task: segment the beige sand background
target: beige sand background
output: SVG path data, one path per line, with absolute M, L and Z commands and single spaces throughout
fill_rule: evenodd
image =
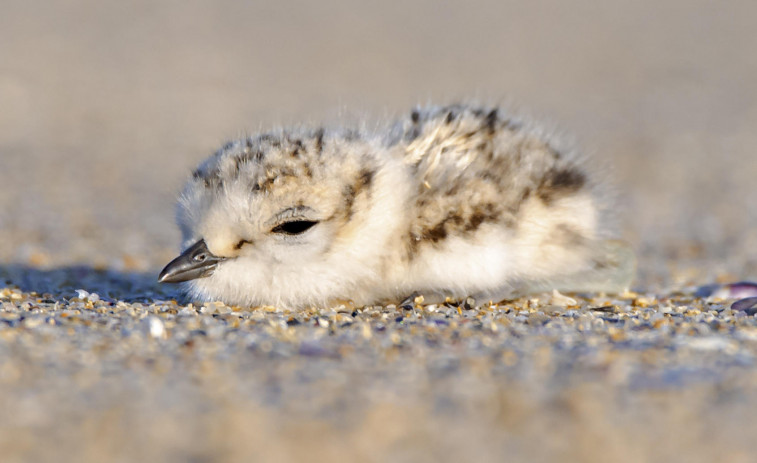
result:
M 142 270 L 155 269 L 175 250 L 178 234 L 172 223 L 172 199 L 191 168 L 228 138 L 282 124 L 317 122 L 380 121 L 404 112 L 417 103 L 442 103 L 469 98 L 510 104 L 519 111 L 542 119 L 574 138 L 583 149 L 611 165 L 624 201 L 623 230 L 643 255 L 679 258 L 704 253 L 719 270 L 755 275 L 757 236 L 757 191 L 753 185 L 757 168 L 757 43 L 755 2 L 666 1 L 392 2 L 128 2 L 33 2 L 4 0 L 0 22 L 0 257 L 4 261 L 33 261 L 50 265 L 77 262 L 117 265 L 125 257 Z M 659 264 L 641 262 L 643 272 L 665 273 Z
M 317 2 L 163 1 L 106 2 L 89 0 L 45 1 L 1 0 L 0 5 L 0 265 L 18 264 L 36 269 L 53 269 L 77 264 L 154 273 L 178 250 L 178 232 L 173 223 L 173 199 L 191 169 L 230 137 L 284 124 L 316 122 L 373 124 L 405 112 L 418 103 L 444 103 L 468 99 L 501 103 L 555 126 L 608 168 L 622 200 L 620 229 L 640 254 L 638 289 L 647 291 L 710 283 L 715 280 L 757 279 L 757 3 L 750 0 L 506 1 Z M 415 410 L 395 403 L 396 409 L 375 409 L 361 438 L 369 451 L 371 435 Z M 234 408 L 211 410 L 223 427 L 248 426 L 248 416 Z M 566 407 L 593 407 L 591 387 Z M 412 435 L 400 455 L 429 457 L 428 449 L 411 447 Z M 312 446 L 320 428 L 317 422 L 302 424 Z M 117 442 L 117 431 L 91 429 L 106 442 Z M 528 404 L 509 404 L 529 417 L 537 409 Z M 687 422 L 684 408 L 674 408 L 678 424 Z M 558 439 L 575 439 L 547 426 Z M 510 417 L 507 425 L 517 428 L 519 421 Z M 286 428 L 290 439 L 300 428 Z M 647 435 L 649 448 L 660 443 Z M 584 440 L 582 449 L 597 443 Z M 331 439 L 329 450 L 340 448 Z

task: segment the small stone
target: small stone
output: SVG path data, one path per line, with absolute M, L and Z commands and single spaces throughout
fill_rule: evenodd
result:
M 220 302 L 215 301 L 213 302 L 208 302 L 200 309 L 200 313 L 210 315 L 218 313 L 219 314 L 227 313 L 231 312 L 231 308 Z
M 232 308 L 231 307 L 227 305 L 222 303 L 218 303 L 216 307 L 216 313 L 221 314 L 228 314 L 232 312 Z
M 757 283 L 745 281 L 738 282 L 724 285 L 713 291 L 709 299 L 740 299 L 753 297 L 757 297 Z
M 740 299 L 736 301 L 730 306 L 731 310 L 744 312 L 748 315 L 755 315 L 757 312 L 757 297 L 745 297 L 747 298 Z
M 569 306 L 574 306 L 578 304 L 576 300 L 570 297 L 566 296 L 562 294 L 557 290 L 553 290 L 551 297 L 551 304 L 554 305 L 566 307 Z
M 152 316 L 148 318 L 149 333 L 151 337 L 158 339 L 162 339 L 166 337 L 166 331 L 163 323 L 158 317 Z
M 589 310 L 596 312 L 607 313 L 614 313 L 615 311 L 615 306 L 609 305 L 608 306 L 594 307 L 589 308 Z

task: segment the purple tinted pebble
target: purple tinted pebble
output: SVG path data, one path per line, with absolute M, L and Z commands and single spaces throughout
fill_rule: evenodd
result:
M 724 285 L 713 291 L 711 295 L 712 298 L 727 299 L 740 299 L 744 298 L 757 297 L 757 283 L 753 282 L 743 281 Z
M 757 297 L 757 283 L 753 282 L 745 282 L 739 282 L 728 285 L 730 292 L 732 297 L 741 298 L 746 298 Z
M 746 297 L 748 298 L 743 298 L 736 301 L 731 305 L 731 309 L 735 311 L 742 311 L 749 315 L 754 315 L 757 311 L 757 297 Z

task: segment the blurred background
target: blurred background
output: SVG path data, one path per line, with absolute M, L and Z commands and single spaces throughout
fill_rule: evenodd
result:
M 0 19 L 0 261 L 50 267 L 79 263 L 117 269 L 156 271 L 178 250 L 178 232 L 173 223 L 173 200 L 191 169 L 229 138 L 284 124 L 382 122 L 420 103 L 446 103 L 467 99 L 504 104 L 570 135 L 582 149 L 607 166 L 622 200 L 621 231 L 639 252 L 640 286 L 648 288 L 720 279 L 757 277 L 757 41 L 757 3 L 750 0 L 719 2 L 704 0 L 535 1 L 401 2 L 247 2 L 239 0 L 102 2 L 93 0 L 41 1 L 2 0 Z
M 371 315 L 383 332 L 363 341 L 347 327 L 332 335 L 311 321 L 294 329 L 282 314 L 244 313 L 250 324 L 238 329 L 210 312 L 165 318 L 169 339 L 151 339 L 155 274 L 177 251 L 180 236 L 173 220 L 175 196 L 194 167 L 229 138 L 292 123 L 381 124 L 419 104 L 473 100 L 504 105 L 555 128 L 592 156 L 618 190 L 620 230 L 640 256 L 637 289 L 654 290 L 757 277 L 757 3 L 753 0 L 590 0 L 348 2 L 343 0 L 256 2 L 237 0 L 193 1 L 0 0 L 0 276 L 41 294 L 44 281 L 99 292 L 116 285 L 146 303 L 77 311 L 85 303 L 59 291 L 44 311 L 6 288 L 0 304 L 0 458 L 4 461 L 66 461 L 164 461 L 246 461 L 252 454 L 264 461 L 339 461 L 350 448 L 355 461 L 502 461 L 503 453 L 523 461 L 754 461 L 755 441 L 750 438 L 757 404 L 753 319 L 722 316 L 699 334 L 686 324 L 633 331 L 632 341 L 595 347 L 596 339 L 576 330 L 556 337 L 520 321 L 491 344 L 481 330 L 432 345 L 418 326 L 408 324 L 407 346 L 396 350 L 387 326 Z M 346 348 L 341 359 L 327 356 L 333 346 Z M 661 383 L 633 383 L 660 373 Z

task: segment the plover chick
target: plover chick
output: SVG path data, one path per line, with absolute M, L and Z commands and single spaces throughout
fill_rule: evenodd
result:
M 632 255 L 625 246 L 609 239 L 607 222 L 613 207 L 601 185 L 574 153 L 560 150 L 542 133 L 507 116 L 496 108 L 458 105 L 418 109 L 383 133 L 342 130 L 308 129 L 280 130 L 230 142 L 197 168 L 183 190 L 178 203 L 178 222 L 183 235 L 184 252 L 161 272 L 159 282 L 183 282 L 190 297 L 242 306 L 270 305 L 288 308 L 322 307 L 350 300 L 357 306 L 398 302 L 412 294 L 422 294 L 427 302 L 470 297 L 493 301 L 541 290 L 620 291 L 627 287 L 633 272 Z

